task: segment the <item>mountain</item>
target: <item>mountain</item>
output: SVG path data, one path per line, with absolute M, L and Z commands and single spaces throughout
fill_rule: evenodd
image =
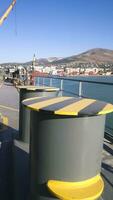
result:
M 64 58 L 60 57 L 50 57 L 46 59 L 49 61 L 47 62 L 53 62 L 58 61 Z
M 90 65 L 91 63 L 100 65 L 103 64 L 112 64 L 113 66 L 113 50 L 99 48 L 95 48 L 93 49 L 92 49 L 77 55 L 75 55 L 68 57 L 65 58 L 57 57 L 44 58 L 36 59 L 36 65 L 45 65 L 45 66 L 50 64 L 57 65 L 65 65 L 72 66 L 73 64 L 73 67 L 77 65 L 75 64 L 88 64 Z M 30 62 L 22 63 L 4 63 L 0 65 L 4 66 L 8 66 L 6 65 L 15 66 L 22 65 L 27 66 L 32 65 L 32 61 L 28 61 Z
M 48 63 L 48 59 L 44 58 L 39 58 L 41 59 L 36 59 L 35 63 L 36 63 L 37 66 L 38 64 L 41 65 L 47 65 Z M 22 64 L 26 65 L 32 65 L 32 62 L 34 61 L 30 61 Z
M 49 58 L 42 58 L 36 59 L 36 65 L 47 65 L 51 63 L 52 62 L 58 61 L 63 58 L 59 57 L 51 57 Z M 24 66 L 32 65 L 32 61 L 28 61 L 30 62 L 22 63 L 5 63 L 0 65 L 7 65 L 5 64 L 10 65 L 26 65 Z
M 72 64 L 70 63 L 75 64 L 83 63 L 85 64 L 89 63 L 100 64 L 113 64 L 113 50 L 98 48 L 94 48 L 96 49 L 92 49 L 82 53 L 78 55 L 76 55 L 69 57 L 53 62 L 53 64 Z

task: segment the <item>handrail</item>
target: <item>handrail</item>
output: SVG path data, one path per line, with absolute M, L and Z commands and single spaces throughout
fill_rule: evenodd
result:
M 37 77 L 48 78 L 56 79 L 65 80 L 77 82 L 82 82 L 93 83 L 100 84 L 113 85 L 113 83 L 112 82 L 100 81 L 102 82 L 91 80 L 87 80 L 79 79 L 75 79 L 63 77 L 47 76 L 43 76 L 45 77 L 39 76 Z

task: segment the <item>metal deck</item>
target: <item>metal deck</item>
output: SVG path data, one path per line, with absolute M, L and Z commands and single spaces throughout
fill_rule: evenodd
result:
M 18 130 L 18 126 L 19 110 L 19 94 L 17 90 L 13 85 L 9 83 L 6 83 L 2 85 L 0 89 L 0 113 L 2 113 L 2 115 L 7 117 L 8 119 L 8 126 L 9 126 L 14 129 L 17 130 Z
M 18 127 L 19 109 L 19 95 L 17 90 L 13 85 L 9 83 L 4 83 L 0 89 L 0 113 L 7 118 L 8 118 L 8 122 L 7 127 L 13 128 L 11 129 L 14 130 L 15 133 L 18 133 Z M 104 180 L 105 184 L 105 189 L 104 191 L 101 199 L 108 200 L 113 200 L 113 144 L 106 140 L 104 140 L 104 148 L 102 158 L 102 176 Z

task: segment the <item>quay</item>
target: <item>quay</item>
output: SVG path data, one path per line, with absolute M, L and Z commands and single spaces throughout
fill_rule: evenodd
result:
M 10 136 L 12 140 L 11 142 L 13 142 L 13 138 L 18 137 L 19 127 L 19 94 L 16 88 L 10 83 L 5 83 L 5 82 L 1 85 L 0 90 L 0 122 L 4 124 L 4 129 L 2 126 L 0 132 L 0 133 L 4 132 L 5 129 L 6 137 L 6 141 L 9 136 Z M 113 146 L 112 142 L 108 141 L 109 140 L 104 139 L 104 145 L 102 157 L 102 163 L 101 174 L 104 181 L 105 186 L 104 191 L 101 198 L 99 199 L 104 200 L 113 200 Z M 1 194 L 4 193 L 4 192 L 5 191 L 0 189 L 1 200 L 8 200 L 12 199 L 17 200 L 14 198 L 13 189 L 13 180 L 12 183 L 11 181 L 12 185 L 11 184 L 7 185 L 7 189 L 9 186 L 9 190 L 8 195 Z M 24 188 L 20 189 L 21 193 L 22 191 L 21 197 L 22 197 L 23 195 L 23 199 L 22 198 L 21 199 L 17 198 L 19 200 L 25 200 L 24 199 L 28 200 L 28 194 L 24 193 Z M 13 175 L 13 167 L 11 170 L 12 164 L 12 162 L 9 162 L 10 170 L 8 168 L 7 175 L 8 177 L 8 171 L 10 171 L 10 176 Z M 24 162 L 19 164 L 23 166 L 23 171 L 25 171 L 26 165 L 24 165 Z M 0 148 L 2 145 L 2 136 L 0 136 Z M 23 180 L 25 183 L 25 178 L 23 175 Z M 1 152 L 0 154 L 1 157 Z M 2 162 L 1 158 L 0 159 Z M 1 166 L 0 169 L 1 171 Z M 1 177 L 1 172 L 0 175 Z M 11 167 L 10 165 L 11 163 Z M 1 185 L 1 181 L 0 183 Z

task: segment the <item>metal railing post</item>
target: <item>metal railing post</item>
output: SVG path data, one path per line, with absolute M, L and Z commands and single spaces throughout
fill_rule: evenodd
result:
M 43 79 L 43 85 L 45 85 L 45 76 Z
M 80 80 L 79 85 L 79 97 L 83 96 L 82 95 L 82 82 Z
M 52 78 L 50 78 L 50 86 L 52 86 Z
M 39 77 L 37 77 L 37 84 L 39 87 Z
M 61 79 L 60 88 L 61 92 L 63 89 L 63 79 Z
M 61 79 L 60 84 L 60 96 L 63 96 L 63 79 Z
M 44 82 L 45 78 L 43 77 L 42 84 L 44 87 Z

